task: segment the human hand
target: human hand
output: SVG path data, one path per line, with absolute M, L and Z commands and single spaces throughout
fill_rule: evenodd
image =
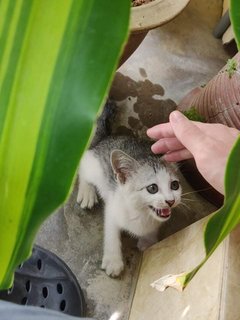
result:
M 188 120 L 183 114 L 178 111 L 171 112 L 169 119 L 171 122 L 157 125 L 147 130 L 147 135 L 157 141 L 152 146 L 152 151 L 155 153 L 164 153 L 165 160 L 173 162 L 194 158 L 198 169 L 202 175 L 215 189 L 224 194 L 224 179 L 225 169 L 229 153 L 233 145 L 240 133 L 237 129 L 228 127 L 221 124 L 213 124 L 196 122 Z

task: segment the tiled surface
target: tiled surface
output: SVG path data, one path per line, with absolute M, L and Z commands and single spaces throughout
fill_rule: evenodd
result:
M 159 292 L 156 288 L 152 288 L 150 284 L 169 274 L 177 274 L 190 271 L 194 268 L 201 262 L 205 255 L 203 240 L 203 232 L 208 219 L 207 217 L 162 241 L 152 247 L 144 253 L 144 256 L 129 320 L 162 319 L 166 320 L 179 319 L 190 320 L 194 319 L 203 320 L 207 319 L 216 320 L 235 320 L 239 319 L 240 308 L 239 304 L 240 294 L 240 281 L 239 277 L 240 263 L 239 255 L 240 239 L 240 227 L 236 228 L 220 245 L 191 281 L 185 290 L 181 293 L 174 289 L 170 288 L 163 292 Z
M 221 301 L 221 305 L 219 309 L 219 320 L 235 320 L 239 319 L 240 311 L 240 306 L 239 302 L 240 298 L 240 280 L 239 276 L 240 264 L 239 254 L 240 246 L 240 226 L 238 226 L 230 235 L 227 240 L 227 249 L 225 257 L 222 284 Z
M 181 15 L 166 25 L 149 33 L 142 44 L 130 59 L 118 70 L 111 93 L 112 99 L 123 102 L 118 103 L 120 112 L 119 116 L 118 127 L 126 133 L 133 128 L 139 135 L 143 135 L 146 128 L 156 123 L 167 119 L 168 114 L 188 91 L 198 85 L 206 83 L 224 64 L 227 58 L 220 41 L 213 38 L 211 32 L 221 13 L 221 1 L 192 0 L 188 6 Z M 125 235 L 124 253 L 127 267 L 123 277 L 117 280 L 108 278 L 100 268 L 102 250 L 103 216 L 101 207 L 89 212 L 82 212 L 76 204 L 76 187 L 67 205 L 49 218 L 43 226 L 36 241 L 41 245 L 49 249 L 64 259 L 76 275 L 85 293 L 88 309 L 88 316 L 94 316 L 97 320 L 116 319 L 127 319 L 141 256 L 135 247 L 136 241 Z M 193 201 L 185 202 L 186 206 L 179 206 L 174 216 L 161 232 L 162 238 L 189 224 L 213 211 L 214 207 L 210 205 L 198 195 L 193 193 L 188 195 Z M 190 187 L 186 185 L 184 192 L 191 191 Z
M 199 264 L 204 257 L 204 249 L 202 236 L 205 224 L 207 219 L 206 218 L 164 240 L 155 245 L 144 254 L 141 272 L 139 278 L 131 313 L 130 320 L 161 319 L 167 320 L 178 319 L 190 320 L 194 319 L 203 320 L 207 319 L 218 320 L 220 306 L 225 253 L 226 249 L 227 243 L 223 242 L 220 246 L 192 280 L 187 288 L 181 293 L 174 289 L 168 289 L 164 292 L 160 292 L 150 286 L 150 284 L 162 277 L 171 274 L 177 274 L 190 271 Z
M 125 272 L 121 279 L 111 279 L 100 269 L 102 254 L 103 226 L 103 217 L 101 207 L 88 213 L 88 211 L 82 212 L 76 202 L 76 188 L 67 205 L 56 213 L 46 222 L 38 236 L 37 242 L 44 247 L 49 249 L 55 253 L 64 260 L 75 274 L 85 294 L 87 305 L 87 316 L 93 316 L 97 319 L 110 319 L 111 315 L 117 312 L 121 313 L 121 319 L 126 319 L 131 302 L 132 286 L 134 287 L 135 280 L 139 263 L 140 255 L 136 248 L 134 239 L 124 239 L 124 252 L 126 267 Z

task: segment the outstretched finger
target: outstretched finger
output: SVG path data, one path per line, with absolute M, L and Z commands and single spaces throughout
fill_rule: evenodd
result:
M 154 143 L 151 147 L 152 152 L 156 154 L 162 153 L 166 153 L 170 151 L 174 151 L 177 150 L 182 149 L 185 147 L 175 138 L 163 138 Z
M 193 158 L 193 155 L 186 149 L 181 149 L 181 150 L 170 152 L 164 155 L 163 157 L 166 161 L 171 162 L 177 162 Z
M 183 114 L 178 111 L 175 111 L 170 114 L 170 122 L 173 130 L 177 138 L 184 146 L 187 149 L 194 155 L 197 154 L 204 144 L 208 142 L 208 138 L 204 132 L 197 126 L 191 121 L 186 118 Z
M 157 140 L 163 138 L 168 138 L 175 137 L 174 131 L 173 130 L 169 122 L 167 123 L 160 124 L 148 129 L 147 131 L 147 135 L 151 138 Z

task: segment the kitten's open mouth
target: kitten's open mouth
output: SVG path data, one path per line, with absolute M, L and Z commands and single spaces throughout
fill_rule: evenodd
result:
M 171 214 L 171 212 L 170 208 L 161 208 L 163 209 L 152 207 L 154 206 L 149 206 L 157 215 L 158 217 L 165 218 L 169 218 Z

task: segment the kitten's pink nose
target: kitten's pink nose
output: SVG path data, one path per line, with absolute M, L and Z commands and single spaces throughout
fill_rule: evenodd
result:
M 175 200 L 165 200 L 165 202 L 170 206 L 168 207 L 172 207 L 175 202 Z

